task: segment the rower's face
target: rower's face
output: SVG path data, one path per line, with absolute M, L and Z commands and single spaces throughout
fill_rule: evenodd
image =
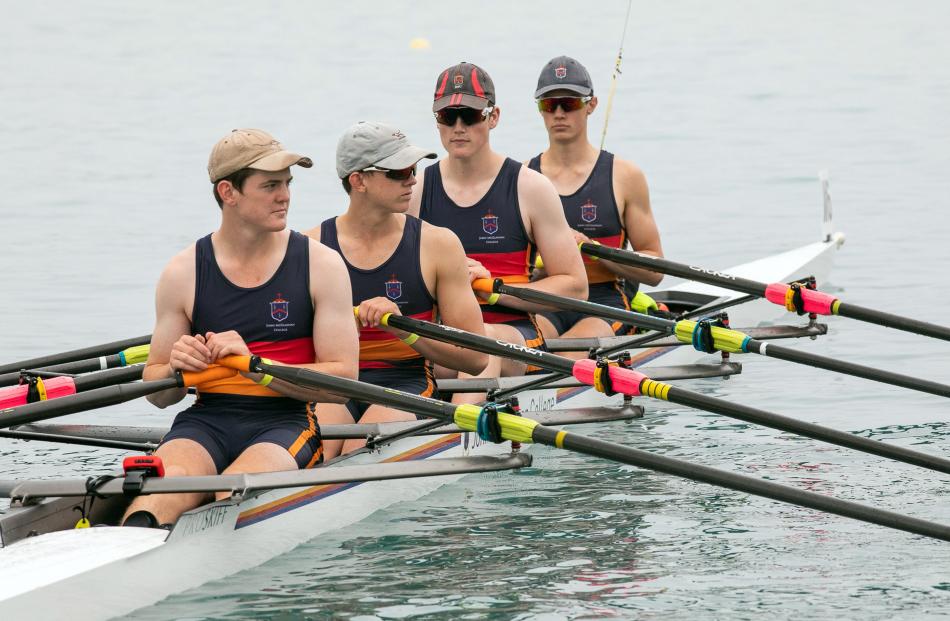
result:
M 409 169 L 394 171 L 394 175 L 388 175 L 382 171 L 366 171 L 355 173 L 351 176 L 351 184 L 356 191 L 365 192 L 371 202 L 395 213 L 405 213 L 408 209 L 412 194 L 412 188 L 417 182 L 415 174 L 416 166 L 414 165 Z M 403 180 L 395 177 L 405 177 Z M 358 176 L 359 180 L 352 178 Z
M 453 124 L 449 125 L 437 121 L 437 126 L 443 146 L 450 156 L 462 158 L 470 157 L 477 153 L 489 143 L 489 134 L 492 129 L 497 126 L 500 116 L 500 110 L 496 105 L 483 120 L 467 126 L 461 116 L 455 119 Z
M 593 112 L 597 105 L 597 98 L 593 97 L 590 101 L 583 103 L 578 110 L 565 110 L 570 105 L 558 105 L 551 111 L 540 111 L 543 120 L 551 140 L 564 141 L 571 141 L 587 134 L 587 119 Z M 561 98 L 567 98 L 580 104 L 582 100 L 575 92 L 567 90 L 557 90 L 546 94 L 544 98 L 552 103 Z
M 278 172 L 257 171 L 247 178 L 241 191 L 234 190 L 233 199 L 236 212 L 242 219 L 256 224 L 269 231 L 280 231 L 286 227 L 290 200 L 290 185 L 292 178 L 289 168 Z

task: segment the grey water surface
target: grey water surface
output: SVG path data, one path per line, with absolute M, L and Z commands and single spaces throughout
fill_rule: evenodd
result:
M 345 208 L 345 196 L 334 176 L 334 148 L 341 130 L 359 119 L 396 123 L 417 144 L 440 148 L 429 105 L 439 70 L 462 59 L 479 63 L 493 76 L 503 117 L 491 140 L 497 150 L 523 160 L 542 150 L 546 136 L 531 97 L 538 71 L 551 56 L 568 53 L 588 65 L 602 101 L 590 128 L 599 138 L 626 2 L 239 2 L 3 2 L 0 34 L 0 363 L 151 332 L 154 284 L 167 258 L 215 227 L 219 216 L 204 169 L 211 144 L 233 127 L 263 127 L 316 161 L 314 169 L 295 171 L 291 227 L 308 229 Z M 947 2 L 689 1 L 633 4 L 606 147 L 645 169 L 667 256 L 719 269 L 819 239 L 821 206 L 817 172 L 830 170 L 837 228 L 848 234 L 828 287 L 849 301 L 950 324 L 950 52 Z M 417 503 L 399 505 L 249 571 L 169 598 L 130 617 L 137 619 L 714 619 L 935 619 L 950 615 L 950 548 L 947 544 L 571 454 L 538 448 L 533 468 L 514 475 L 471 476 Z M 947 523 L 950 519 L 948 477 L 675 406 L 649 405 L 648 418 L 634 424 L 597 426 L 590 433 L 658 452 Z M 693 389 L 927 452 L 950 451 L 950 405 L 947 400 L 766 359 L 746 359 L 741 377 L 687 383 Z M 828 336 L 799 348 L 950 382 L 950 344 L 832 317 Z M 104 473 L 121 459 L 120 452 L 0 440 L 0 478 Z M 141 402 L 74 416 L 71 421 L 166 425 L 172 415 Z M 429 49 L 410 49 L 417 36 L 432 43 Z

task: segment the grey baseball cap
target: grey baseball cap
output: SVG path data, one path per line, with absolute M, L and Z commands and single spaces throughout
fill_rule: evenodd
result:
M 397 170 L 408 168 L 424 158 L 436 159 L 436 153 L 411 145 L 405 135 L 397 128 L 378 122 L 361 121 L 347 129 L 338 142 L 336 153 L 336 166 L 338 176 L 342 179 L 353 173 L 373 166 L 384 169 Z
M 583 65 L 574 59 L 567 56 L 559 56 L 550 60 L 542 70 L 539 76 L 534 96 L 536 100 L 548 93 L 557 90 L 567 90 L 575 92 L 584 97 L 593 95 L 593 86 L 589 73 Z

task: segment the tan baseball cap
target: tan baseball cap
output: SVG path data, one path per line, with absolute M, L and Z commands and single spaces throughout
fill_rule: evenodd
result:
M 277 172 L 288 168 L 293 165 L 299 165 L 306 168 L 312 167 L 313 163 L 310 158 L 284 150 L 283 146 L 270 134 L 260 129 L 234 129 L 213 147 L 208 164 L 208 171 L 211 182 L 215 183 L 241 169 L 248 168 L 270 172 Z

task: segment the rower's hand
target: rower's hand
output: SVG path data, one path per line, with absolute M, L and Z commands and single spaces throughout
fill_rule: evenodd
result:
M 365 300 L 357 307 L 356 315 L 357 321 L 362 328 L 376 328 L 393 334 L 400 338 L 404 338 L 408 336 L 407 332 L 386 326 L 381 323 L 382 319 L 386 314 L 401 315 L 399 308 L 392 300 L 386 297 L 379 296 L 371 299 Z
M 572 229 L 572 233 L 573 233 L 576 244 L 587 243 L 596 243 L 582 232 Z
M 482 278 L 491 279 L 491 273 L 478 261 L 467 257 L 467 266 L 469 274 L 470 282 Z
M 243 356 L 250 356 L 252 355 L 247 345 L 241 336 L 235 330 L 231 330 L 221 333 L 207 332 L 205 336 L 205 340 L 210 351 L 212 361 L 216 361 L 224 357 L 232 355 Z
M 183 335 L 173 345 L 169 360 L 169 365 L 172 376 L 178 371 L 189 372 L 198 372 L 206 370 L 213 359 L 211 350 L 207 345 L 205 337 L 200 335 Z

